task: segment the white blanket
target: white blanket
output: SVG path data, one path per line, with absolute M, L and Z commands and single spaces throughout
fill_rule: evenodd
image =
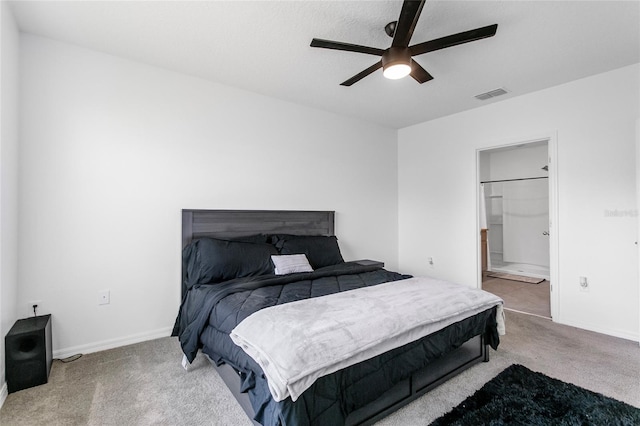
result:
M 427 277 L 417 277 L 285 304 L 262 309 L 243 320 L 231 333 L 231 339 L 262 367 L 274 400 L 279 401 L 291 396 L 293 402 L 320 377 L 402 346 L 494 306 L 498 306 L 498 331 L 504 334 L 504 319 L 502 309 L 502 299 L 485 291 Z

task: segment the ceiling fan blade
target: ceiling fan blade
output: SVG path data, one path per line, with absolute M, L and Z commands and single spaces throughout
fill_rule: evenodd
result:
M 421 84 L 428 81 L 433 79 L 433 76 L 429 73 L 421 66 L 415 61 L 411 59 L 411 67 L 412 69 L 410 74 L 417 82 Z
M 405 0 L 403 4 L 399 18 L 397 22 L 392 43 L 392 47 L 407 47 L 413 34 L 416 25 L 425 2 L 425 0 L 417 1 L 409 0 Z
M 341 85 L 346 86 L 350 86 L 355 83 L 359 81 L 382 67 L 382 62 L 380 61 L 375 64 L 359 73 L 347 80 L 342 83 L 341 84 Z
M 376 48 L 346 43 L 327 40 L 313 38 L 310 47 L 315 47 L 346 51 L 382 56 L 385 50 Z
M 409 47 L 412 56 L 418 55 L 442 49 L 470 42 L 494 36 L 497 30 L 498 24 L 494 24 L 488 26 L 475 29 L 421 43 Z

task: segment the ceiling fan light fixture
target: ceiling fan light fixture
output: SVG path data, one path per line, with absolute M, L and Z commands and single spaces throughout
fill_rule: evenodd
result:
M 409 46 L 416 26 L 426 0 L 403 0 L 402 7 L 398 20 L 388 23 L 383 30 L 393 39 L 391 46 L 387 49 L 365 46 L 342 42 L 313 38 L 309 46 L 314 47 L 360 53 L 381 57 L 381 60 L 341 83 L 341 86 L 350 86 L 382 68 L 384 77 L 391 79 L 399 79 L 409 75 L 420 85 L 435 78 L 417 62 L 412 59 L 412 57 L 494 36 L 497 30 L 498 24 L 490 25 L 458 33 Z
M 405 77 L 411 73 L 411 55 L 408 48 L 399 47 L 391 47 L 382 55 L 383 75 L 389 79 L 400 79 Z

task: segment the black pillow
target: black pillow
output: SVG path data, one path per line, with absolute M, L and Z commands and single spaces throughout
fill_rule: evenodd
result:
M 252 243 L 269 243 L 269 235 L 263 234 L 256 234 L 252 235 L 242 236 L 237 237 L 227 238 L 217 238 L 219 239 L 232 241 L 236 241 Z
M 218 283 L 236 278 L 269 274 L 275 273 L 271 261 L 271 255 L 278 254 L 277 250 L 272 244 L 222 240 L 211 238 L 201 238 L 188 245 L 183 252 L 183 261 L 186 273 L 185 282 L 187 289 L 196 284 Z
M 306 236 L 278 235 L 275 244 L 281 254 L 285 255 L 292 254 L 305 254 L 311 266 L 315 269 L 338 264 L 344 262 L 335 236 Z

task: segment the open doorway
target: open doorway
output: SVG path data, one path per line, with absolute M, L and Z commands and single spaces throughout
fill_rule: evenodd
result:
M 544 139 L 531 142 L 478 151 L 479 186 L 479 220 L 481 236 L 481 276 L 482 288 L 504 298 L 505 308 L 551 319 L 550 226 L 549 139 Z

